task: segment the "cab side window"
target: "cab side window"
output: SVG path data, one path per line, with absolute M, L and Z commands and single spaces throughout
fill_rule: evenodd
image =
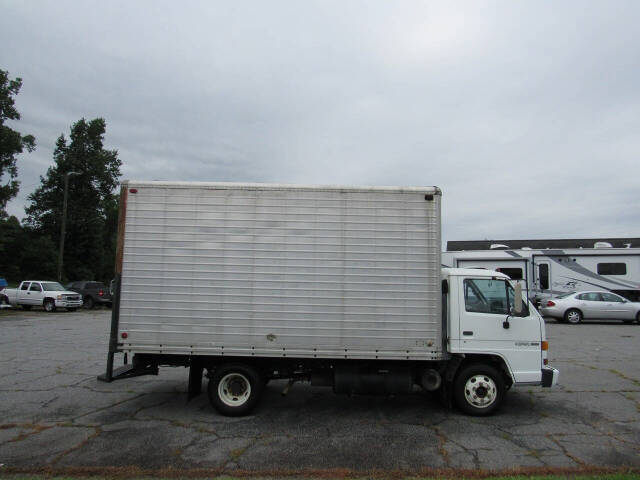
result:
M 20 288 L 22 290 L 28 290 L 30 283 L 26 282 L 28 283 L 23 283 Z
M 40 292 L 41 290 L 41 288 L 39 284 L 34 282 L 33 284 L 32 282 L 30 289 L 28 290 L 33 291 Z
M 507 314 L 509 302 L 507 295 L 507 285 L 504 280 L 486 279 L 464 279 L 464 289 L 465 308 L 467 312 L 498 314 Z

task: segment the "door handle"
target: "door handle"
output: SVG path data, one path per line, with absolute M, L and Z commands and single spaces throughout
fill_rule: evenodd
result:
M 473 335 L 473 331 L 463 331 L 463 335 L 467 336 L 471 336 Z

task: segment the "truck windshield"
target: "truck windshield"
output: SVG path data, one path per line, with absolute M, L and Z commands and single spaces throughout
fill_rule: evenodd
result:
M 43 282 L 42 285 L 44 291 L 64 291 L 65 289 L 60 283 L 54 282 Z

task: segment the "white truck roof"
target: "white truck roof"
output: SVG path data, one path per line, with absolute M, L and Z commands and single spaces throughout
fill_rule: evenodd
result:
M 141 187 L 203 189 L 257 190 L 305 190 L 328 191 L 359 192 L 382 192 L 386 191 L 396 193 L 429 193 L 440 195 L 441 191 L 439 187 L 433 186 L 416 186 L 412 187 L 396 186 L 357 186 L 335 185 L 315 185 L 309 184 L 305 185 L 260 183 L 216 182 L 196 182 L 174 181 L 155 181 L 123 180 L 121 184 L 130 188 Z
M 442 268 L 443 277 L 452 276 L 463 276 L 468 277 L 472 276 L 487 277 L 495 277 L 509 279 L 511 278 L 508 275 L 494 270 L 490 270 L 481 268 Z

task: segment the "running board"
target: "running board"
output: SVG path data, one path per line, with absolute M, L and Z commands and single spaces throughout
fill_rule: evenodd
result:
M 109 376 L 107 373 L 99 375 L 97 379 L 103 382 L 111 382 L 115 380 L 147 375 L 158 375 L 158 365 L 152 365 L 143 367 L 135 368 L 133 364 L 129 364 L 115 369 Z

